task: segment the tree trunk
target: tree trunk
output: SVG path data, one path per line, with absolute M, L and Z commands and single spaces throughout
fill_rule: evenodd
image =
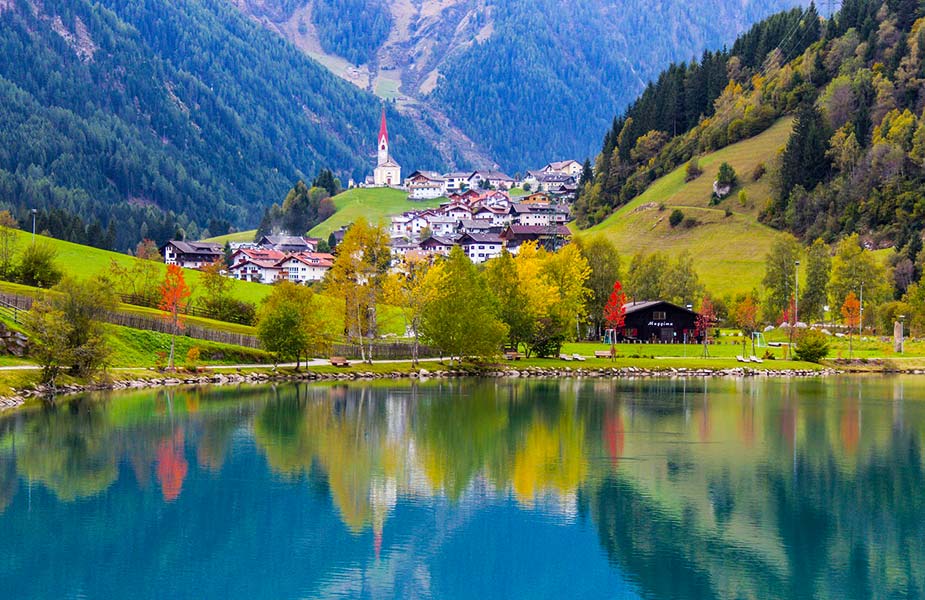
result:
M 168 370 L 171 371 L 175 370 L 174 366 L 175 346 L 175 337 L 177 332 L 178 318 L 177 314 L 174 312 L 173 319 L 173 324 L 171 338 L 171 343 L 169 355 L 168 366 Z

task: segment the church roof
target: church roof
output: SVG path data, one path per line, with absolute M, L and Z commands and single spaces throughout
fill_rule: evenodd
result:
M 384 167 L 393 167 L 398 168 L 401 166 L 390 157 L 385 161 L 383 162 L 378 165 L 379 168 Z
M 388 141 L 388 135 L 385 110 L 383 107 L 381 115 L 381 119 L 380 130 L 378 138 L 381 142 L 384 137 L 386 142 Z

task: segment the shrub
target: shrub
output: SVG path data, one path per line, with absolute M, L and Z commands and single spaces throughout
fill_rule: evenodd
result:
M 669 215 L 669 225 L 673 228 L 679 225 L 684 219 L 684 213 L 680 209 L 676 209 Z
M 733 213 L 730 208 L 726 207 L 725 209 L 725 213 L 724 213 L 726 218 L 730 217 L 734 214 Z
M 703 172 L 699 165 L 699 161 L 697 157 L 693 157 L 687 164 L 686 168 L 686 172 L 685 181 L 689 182 L 695 179 L 700 176 Z
M 818 363 L 829 354 L 829 343 L 827 337 L 819 331 L 809 329 L 804 331 L 799 335 L 796 348 L 794 352 L 796 358 L 802 361 Z
M 684 218 L 682 225 L 685 229 L 690 229 L 700 224 L 699 220 L 696 218 L 691 216 L 687 216 L 689 217 Z
M 199 365 L 201 354 L 200 348 L 193 346 L 187 351 L 185 363 L 185 368 L 189 371 L 196 371 Z
M 757 164 L 752 173 L 751 177 L 753 181 L 758 181 L 764 176 L 766 172 L 766 165 L 762 162 Z
M 46 288 L 56 285 L 62 279 L 62 271 L 55 265 L 56 251 L 50 244 L 39 242 L 27 246 L 23 253 L 17 272 L 17 281 L 25 285 Z
M 744 189 L 739 191 L 738 196 L 738 200 L 741 207 L 745 207 L 748 203 L 748 199 L 746 191 Z

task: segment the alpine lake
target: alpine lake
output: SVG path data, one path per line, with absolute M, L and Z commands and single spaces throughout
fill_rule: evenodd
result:
M 824 599 L 925 598 L 925 377 L 839 377 L 801 379 L 483 379 L 162 389 L 120 394 L 77 396 L 0 415 L 0 598 L 476 598 Z

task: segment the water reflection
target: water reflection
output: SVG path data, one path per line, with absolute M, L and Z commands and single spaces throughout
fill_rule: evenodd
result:
M 624 593 L 654 598 L 818 598 L 917 597 L 925 593 L 925 480 L 921 442 L 925 422 L 924 383 L 914 379 L 842 379 L 827 381 L 473 381 L 407 385 L 292 386 L 143 393 L 108 399 L 84 397 L 70 403 L 0 419 L 0 524 L 35 540 L 20 551 L 35 551 L 44 541 L 26 525 L 38 487 L 54 496 L 41 506 L 67 537 L 87 530 L 77 517 L 70 524 L 68 509 L 94 498 L 129 508 L 109 534 L 83 543 L 118 543 L 118 534 L 163 525 L 162 506 L 181 505 L 194 544 L 236 549 L 246 532 L 285 547 L 306 544 L 285 529 L 297 521 L 325 558 L 314 558 L 315 593 L 332 573 L 342 573 L 336 584 L 360 580 L 359 595 L 369 594 L 372 573 L 391 582 L 383 588 L 395 593 L 403 570 L 395 566 L 361 575 L 338 571 L 355 562 L 347 547 L 373 561 L 406 555 L 406 586 L 432 585 L 441 571 L 438 557 L 450 554 L 451 540 L 479 520 L 474 512 L 489 506 L 499 511 L 481 527 L 496 528 L 513 514 L 535 514 L 559 527 L 548 541 L 562 543 L 569 528 L 594 527 L 598 547 L 616 574 L 630 582 Z M 312 511 L 334 511 L 343 532 L 299 512 L 310 499 Z M 1 576 L 25 579 L 27 569 L 0 565 Z M 514 556 L 522 555 L 532 541 L 507 538 Z M 274 481 L 303 492 L 277 499 Z M 165 561 L 159 537 L 149 551 Z M 474 535 L 475 552 L 499 553 L 479 546 L 484 538 Z M 545 580 L 533 595 L 545 595 L 553 584 Z M 249 505 L 263 506 L 265 514 L 237 509 Z M 222 513 L 234 520 L 206 524 Z M 520 591 L 500 587 L 493 596 Z M 422 506 L 437 512 L 421 517 Z M 570 564 L 573 577 L 583 565 Z

